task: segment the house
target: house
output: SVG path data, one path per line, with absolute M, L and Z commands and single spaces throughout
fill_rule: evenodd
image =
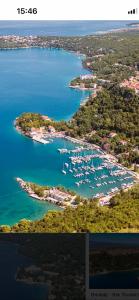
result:
M 51 119 L 46 115 L 42 115 L 42 119 L 46 121 L 51 121 Z
M 102 79 L 98 79 L 97 82 L 101 84 L 108 83 L 110 83 L 110 80 Z
M 32 135 L 35 134 L 40 133 L 40 128 L 32 127 L 30 130 L 30 131 Z
M 42 137 L 43 137 L 43 135 L 46 131 L 45 126 L 43 126 L 39 128 L 32 127 L 30 131 L 30 136 L 33 137 L 37 136 Z
M 96 76 L 92 74 L 88 74 L 84 75 L 80 75 L 80 78 L 81 80 L 94 79 L 96 78 Z
M 127 141 L 123 140 L 120 140 L 119 143 L 124 146 L 125 145 L 127 145 Z
M 54 127 L 50 125 L 48 127 L 48 131 L 51 133 L 55 133 L 56 131 Z
M 102 149 L 106 151 L 109 151 L 110 147 L 110 144 L 109 143 L 105 143 L 102 145 Z
M 69 194 L 69 193 L 62 191 L 60 191 L 60 190 L 56 188 L 53 188 L 49 190 L 49 197 L 53 198 L 58 201 L 62 202 L 66 200 L 67 199 L 71 200 L 71 199 L 74 197 Z
M 122 87 L 126 87 L 130 89 L 134 89 L 136 94 L 139 94 L 139 82 L 138 75 L 135 77 L 133 77 L 133 76 L 128 79 L 130 80 L 124 80 L 121 84 Z

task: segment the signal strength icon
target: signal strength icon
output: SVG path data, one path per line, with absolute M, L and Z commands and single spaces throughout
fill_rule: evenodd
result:
M 138 9 L 136 8 L 137 9 L 133 9 L 129 11 L 128 10 L 128 14 L 137 14 L 138 13 Z

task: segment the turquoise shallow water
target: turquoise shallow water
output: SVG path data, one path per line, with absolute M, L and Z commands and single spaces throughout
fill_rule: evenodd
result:
M 81 100 L 88 94 L 68 88 L 68 83 L 73 77 L 87 72 L 82 67 L 81 60 L 78 56 L 64 51 L 40 49 L 21 49 L 17 50 L 0 51 L 0 143 L 0 224 L 12 224 L 23 218 L 34 219 L 41 217 L 46 212 L 50 209 L 54 209 L 55 206 L 38 202 L 29 198 L 25 193 L 21 191 L 14 178 L 19 176 L 23 178 L 32 180 L 36 182 L 43 183 L 57 184 L 62 182 L 61 174 L 58 171 L 58 162 L 55 161 L 58 154 L 56 151 L 56 144 L 42 145 L 33 142 L 29 139 L 24 137 L 17 133 L 13 126 L 14 119 L 20 114 L 27 111 L 38 112 L 49 115 L 57 120 L 70 118 L 78 108 Z M 62 142 L 59 140 L 57 147 L 60 147 Z
M 50 203 L 42 203 L 32 199 L 23 191 L 22 192 L 14 177 L 20 177 L 27 180 L 42 184 L 55 185 L 63 185 L 77 191 L 82 195 L 90 197 L 99 192 L 107 192 L 110 188 L 107 184 L 104 188 L 97 187 L 93 190 L 89 189 L 89 184 L 82 185 L 78 188 L 75 184 L 76 179 L 68 172 L 66 176 L 61 172 L 63 163 L 69 161 L 68 155 L 60 155 L 57 148 L 75 148 L 71 142 L 60 139 L 56 139 L 53 143 L 45 145 L 35 143 L 31 140 L 17 133 L 13 125 L 14 119 L 23 112 L 31 111 L 46 114 L 57 120 L 64 119 L 69 119 L 79 107 L 80 103 L 89 93 L 68 88 L 69 81 L 74 77 L 87 72 L 82 66 L 80 57 L 72 53 L 68 53 L 62 50 L 36 49 L 25 49 L 0 51 L 0 146 L 0 224 L 12 224 L 23 218 L 34 219 L 41 218 L 49 209 L 60 209 Z M 94 159 L 94 167 L 99 166 L 103 161 L 99 159 Z M 108 170 L 103 170 L 103 174 L 109 175 Z M 102 175 L 101 171 L 97 171 L 96 176 Z M 111 188 L 117 186 L 120 182 L 111 185 Z M 94 175 L 90 175 L 90 180 L 94 181 Z

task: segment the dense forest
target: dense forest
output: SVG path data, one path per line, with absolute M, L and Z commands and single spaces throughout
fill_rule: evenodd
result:
M 90 274 L 96 275 L 101 274 L 103 273 L 101 272 L 109 272 L 126 271 L 130 270 L 131 271 L 139 268 L 139 249 L 137 252 L 137 246 L 135 249 L 130 247 L 131 246 L 127 247 L 124 248 L 121 244 L 121 248 L 117 246 L 113 247 L 109 244 L 109 248 L 105 248 L 105 246 L 101 248 L 96 247 L 96 251 L 92 248 L 89 255 L 90 257 L 89 263 L 90 262 L 89 266 L 90 270 Z
M 16 119 L 15 125 L 20 127 L 23 132 L 28 133 L 29 133 L 32 128 L 36 128 L 45 127 L 46 130 L 48 130 L 49 126 L 50 125 L 54 127 L 57 131 L 64 131 L 68 129 L 67 123 L 65 121 L 61 121 L 57 122 L 51 119 L 52 120 L 45 120 L 42 115 L 38 113 L 33 113 L 29 112 L 27 113 L 23 113 L 17 118 Z
M 134 91 L 126 89 L 114 84 L 115 85 L 110 85 L 105 88 L 100 92 L 99 92 L 95 98 L 91 95 L 88 102 L 83 106 L 78 111 L 74 116 L 69 126 L 70 128 L 68 134 L 73 136 L 86 137 L 86 140 L 91 143 L 98 144 L 107 151 L 112 152 L 117 155 L 119 155 L 119 161 L 124 163 L 125 162 L 127 166 L 133 163 L 139 163 L 139 156 L 138 151 L 134 151 L 139 148 L 139 97 Z M 112 131 L 116 134 L 111 137 L 109 136 Z
M 90 201 L 88 200 L 76 208 L 67 208 L 63 211 L 49 211 L 41 220 L 33 221 L 25 220 L 21 220 L 19 223 L 12 226 L 11 227 L 6 225 L 0 227 L 0 232 L 41 232 L 56 233 L 65 232 L 69 233 L 84 232 L 139 232 L 139 185 L 136 185 L 131 189 L 127 191 L 122 191 L 111 199 L 110 206 L 98 206 L 97 200 Z

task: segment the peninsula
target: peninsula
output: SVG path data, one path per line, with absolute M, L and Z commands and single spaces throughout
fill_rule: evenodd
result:
M 30 182 L 26 182 L 20 178 L 16 178 L 17 181 L 20 185 L 22 189 L 26 191 L 29 195 L 31 197 L 41 201 L 47 201 L 57 205 L 63 208 L 65 208 L 68 206 L 72 207 L 76 207 L 79 201 L 80 201 L 80 197 L 76 195 L 73 191 L 68 191 L 62 187 L 55 187 L 41 186 Z
M 119 183 L 119 188 L 115 187 L 111 189 L 112 194 L 106 203 L 102 201 L 102 205 L 98 205 L 98 200 L 86 201 L 81 205 L 77 205 L 77 207 L 71 207 L 73 199 L 70 194 L 67 202 L 64 200 L 64 211 L 49 213 L 42 220 L 38 221 L 27 222 L 28 231 L 33 232 L 37 231 L 46 232 L 84 232 L 88 231 L 93 232 L 108 232 L 135 231 L 139 231 L 138 220 L 139 191 L 137 186 L 131 187 L 138 181 L 139 159 L 139 88 L 138 84 L 139 80 L 139 37 L 138 33 L 139 27 L 135 28 L 130 27 L 127 29 L 94 36 L 72 37 L 18 37 L 14 36 L 0 37 L 0 49 L 7 49 L 35 47 L 62 49 L 70 51 L 74 51 L 78 55 L 83 55 L 82 65 L 90 71 L 90 75 L 84 75 L 80 74 L 69 83 L 69 87 L 90 90 L 90 95 L 85 103 L 79 109 L 69 121 L 61 121 L 57 122 L 44 115 L 30 112 L 21 114 L 15 121 L 15 126 L 18 131 L 38 142 L 45 144 L 49 143 L 54 138 L 65 138 L 70 139 L 79 145 L 73 150 L 72 154 L 62 168 L 63 176 L 69 171 L 76 178 L 82 178 L 75 183 L 78 187 L 83 184 L 90 184 L 90 189 L 99 188 L 109 184 L 116 184 L 116 178 Z M 6 231 L 17 232 L 25 229 L 20 224 L 10 227 L 1 227 L 2 232 Z M 19 179 L 19 183 L 36 197 L 33 186 Z M 105 171 L 106 168 L 108 173 L 94 176 L 93 185 L 88 176 L 92 176 L 95 172 L 100 170 Z M 50 191 L 53 192 L 55 188 L 45 188 L 48 193 L 45 197 L 43 189 L 42 201 L 48 199 Z M 92 162 L 94 158 L 99 158 L 101 162 L 100 166 L 95 166 Z M 105 196 L 103 193 L 98 192 L 94 198 L 101 199 Z M 115 178 L 108 181 L 102 180 L 110 175 Z M 68 153 L 67 149 L 60 149 L 62 153 Z M 97 149 L 97 153 L 89 152 Z M 109 204 L 109 206 L 102 206 L 105 204 Z M 54 214 L 55 224 L 53 219 Z

